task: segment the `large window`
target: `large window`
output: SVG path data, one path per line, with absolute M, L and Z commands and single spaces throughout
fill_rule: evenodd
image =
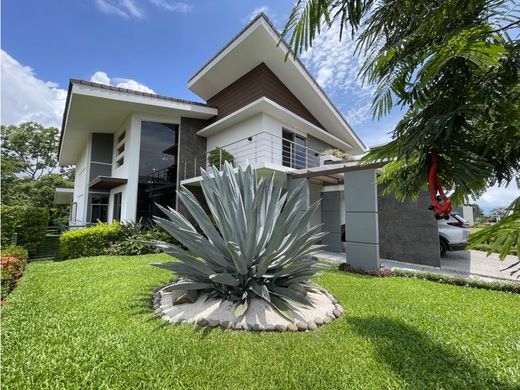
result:
M 109 195 L 108 193 L 103 193 L 89 192 L 89 200 L 90 208 L 89 212 L 90 216 L 89 221 L 93 223 L 98 221 L 103 222 L 107 222 L 108 213 Z
M 139 180 L 137 210 L 137 218 L 149 219 L 154 215 L 160 215 L 160 212 L 156 206 L 155 203 L 165 206 L 175 207 L 175 195 L 177 176 L 177 157 L 178 149 L 177 145 L 178 135 L 178 125 L 144 121 L 141 124 L 141 137 L 139 163 Z
M 122 198 L 122 194 L 123 193 L 119 192 L 114 194 L 113 216 L 113 220 L 117 220 L 120 221 L 121 219 L 121 212 Z
M 306 140 L 304 137 L 283 128 L 282 137 L 282 161 L 283 165 L 292 168 L 301 169 L 306 167 Z

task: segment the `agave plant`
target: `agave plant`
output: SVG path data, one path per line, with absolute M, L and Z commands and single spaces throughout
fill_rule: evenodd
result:
M 202 189 L 215 224 L 211 220 L 193 194 L 183 186 L 178 192 L 178 198 L 187 208 L 204 234 L 199 233 L 187 219 L 174 209 L 159 206 L 169 219 L 154 217 L 156 223 L 178 240 L 188 251 L 167 243 L 156 242 L 151 243 L 180 261 L 152 264 L 173 271 L 183 279 L 171 287 L 176 290 L 203 290 L 209 297 L 232 301 L 236 304 L 234 312 L 238 318 L 245 313 L 252 298 L 259 298 L 268 302 L 283 316 L 292 319 L 289 305 L 304 306 L 311 305 L 302 289 L 315 285 L 309 281 L 322 266 L 310 258 L 310 253 L 322 246 L 316 244 L 324 234 L 319 232 L 320 226 L 308 226 L 312 214 L 319 205 L 319 200 L 304 212 L 300 210 L 304 200 L 303 183 L 293 191 L 282 195 L 282 182 L 276 182 L 273 174 L 270 179 L 257 181 L 256 173 L 249 165 L 246 169 L 238 168 L 238 175 L 234 174 L 232 166 L 227 161 L 221 174 L 214 166 L 215 177 L 211 177 L 202 169 Z

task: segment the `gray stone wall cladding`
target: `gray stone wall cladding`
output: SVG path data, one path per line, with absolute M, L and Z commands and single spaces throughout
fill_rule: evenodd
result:
M 382 186 L 378 186 L 378 195 L 379 233 L 380 254 L 381 258 L 440 267 L 438 224 L 428 207 L 431 203 L 428 192 L 421 193 L 417 201 L 398 202 L 393 195 L 382 196 Z
M 179 138 L 179 151 L 178 155 L 179 167 L 179 180 L 184 180 L 184 170 L 191 173 L 190 177 L 193 177 L 194 169 L 199 169 L 202 161 L 201 155 L 206 154 L 206 138 L 198 136 L 195 132 L 207 126 L 208 122 L 204 120 L 182 117 L 181 120 Z M 196 156 L 198 161 L 196 168 L 195 166 L 195 160 Z M 196 172 L 198 177 L 198 172 Z
M 205 120 L 182 117 L 181 120 L 178 142 L 179 147 L 178 156 L 178 169 L 177 188 L 180 188 L 180 181 L 184 179 L 184 171 L 189 169 L 192 171 L 200 168 L 201 164 L 194 165 L 195 159 L 206 153 L 206 139 L 197 135 L 196 132 L 206 126 L 208 122 Z M 206 206 L 200 187 L 191 187 L 190 190 L 204 207 Z M 176 199 L 177 210 L 193 222 L 190 214 L 180 201 Z
M 307 147 L 320 153 L 324 152 L 326 150 L 330 149 L 334 149 L 334 147 L 327 143 L 321 140 L 310 135 L 307 135 Z

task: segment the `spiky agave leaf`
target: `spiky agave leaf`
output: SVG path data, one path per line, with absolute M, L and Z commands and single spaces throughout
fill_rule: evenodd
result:
M 204 234 L 199 233 L 191 223 L 177 211 L 170 208 L 159 207 L 169 219 L 154 217 L 156 223 L 164 229 L 190 251 L 188 252 L 174 245 L 160 242 L 150 242 L 179 261 L 154 264 L 156 266 L 170 270 L 190 281 L 174 285 L 176 289 L 202 290 L 212 297 L 229 300 L 236 303 L 235 316 L 242 316 L 247 310 L 250 299 L 257 297 L 266 301 L 285 317 L 292 318 L 289 305 L 310 306 L 308 299 L 297 290 L 296 286 L 310 286 L 309 281 L 323 266 L 309 259 L 309 255 L 321 246 L 316 245 L 323 235 L 319 230 L 320 226 L 308 227 L 312 215 L 318 206 L 318 201 L 302 214 L 300 206 L 304 200 L 303 183 L 289 194 L 282 194 L 283 183 L 275 181 L 274 173 L 269 179 L 257 179 L 256 172 L 249 166 L 244 169 L 239 167 L 237 175 L 229 163 L 225 163 L 224 169 L 220 174 L 214 166 L 215 177 L 210 177 L 206 171 L 201 170 L 202 180 L 201 186 L 209 209 L 215 222 L 215 226 L 195 197 L 183 186 L 177 191 L 179 200 L 184 204 Z

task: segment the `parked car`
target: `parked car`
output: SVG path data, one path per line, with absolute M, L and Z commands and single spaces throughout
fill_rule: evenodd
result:
M 464 250 L 469 245 L 468 240 L 470 231 L 468 222 L 457 214 L 450 214 L 449 219 L 440 219 L 438 222 L 439 233 L 440 255 L 443 256 L 449 251 Z

